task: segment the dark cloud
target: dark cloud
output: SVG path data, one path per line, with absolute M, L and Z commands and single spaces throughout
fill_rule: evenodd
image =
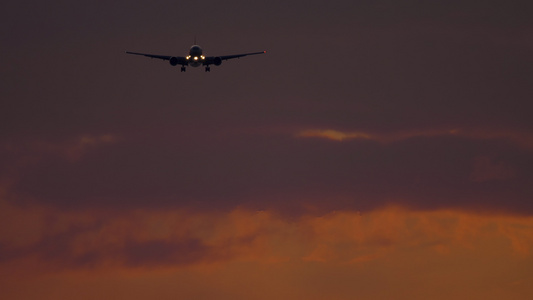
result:
M 194 234 L 185 217 L 159 215 L 168 222 L 174 222 L 177 226 L 163 230 L 163 236 L 158 230 L 157 212 L 155 218 L 150 219 L 150 213 L 144 213 L 140 219 L 133 216 L 128 212 L 98 214 L 93 212 L 82 212 L 74 217 L 48 210 L 42 210 L 39 219 L 24 219 L 26 211 L 17 211 L 26 222 L 19 222 L 26 228 L 14 228 L 21 234 L 12 238 L 3 236 L 4 240 L 0 245 L 0 263 L 16 262 L 22 265 L 24 261 L 34 262 L 36 271 L 41 266 L 58 271 L 69 269 L 96 269 L 108 266 L 117 266 L 129 268 L 150 268 L 191 265 L 203 262 L 214 262 L 231 258 L 236 254 L 226 249 L 228 242 L 223 240 L 222 245 L 208 246 L 199 238 L 188 236 Z M 239 246 L 250 242 L 245 239 L 231 239 Z M 185 236 L 167 236 L 167 233 L 185 231 Z M 36 229 L 35 235 L 31 236 L 32 229 Z
M 89 250 L 76 253 L 73 248 L 73 244 L 75 240 L 87 232 L 98 228 L 98 224 L 93 224 L 90 226 L 70 225 L 62 231 L 53 232 L 58 229 L 53 227 L 58 225 L 54 217 L 54 220 L 49 220 L 42 224 L 45 228 L 40 230 L 46 233 L 33 243 L 29 243 L 21 245 L 8 244 L 6 245 L 0 245 L 0 253 L 5 261 L 16 261 L 37 259 L 46 263 L 52 263 L 54 269 L 60 269 L 74 267 L 93 267 L 101 263 L 103 254 L 102 251 L 97 251 Z M 23 224 L 31 228 L 32 224 Z M 15 228 L 21 232 L 25 229 Z
M 191 239 L 190 240 L 167 242 L 168 241 L 150 241 L 142 242 L 130 241 L 125 245 L 124 250 L 125 265 L 129 267 L 141 267 L 145 266 L 152 267 L 171 265 L 187 265 L 197 263 L 205 260 L 209 260 L 210 251 L 209 247 L 203 244 L 201 240 Z

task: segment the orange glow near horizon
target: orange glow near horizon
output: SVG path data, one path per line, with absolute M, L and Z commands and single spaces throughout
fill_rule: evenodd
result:
M 287 219 L 272 211 L 254 211 L 239 209 L 224 213 L 194 213 L 181 210 L 159 211 L 132 211 L 116 214 L 92 212 L 65 213 L 43 209 L 24 210 L 3 202 L 2 209 L 0 239 L 5 256 L 1 263 L 2 289 L 9 299 L 57 298 L 74 297 L 80 299 L 92 299 L 104 291 L 116 299 L 142 299 L 149 297 L 164 299 L 187 298 L 252 299 L 352 299 L 356 294 L 362 299 L 447 299 L 451 298 L 464 299 L 510 295 L 533 295 L 530 287 L 533 282 L 533 218 L 504 215 L 483 215 L 451 210 L 413 211 L 397 207 L 389 207 L 368 212 L 340 211 L 319 215 L 308 215 Z

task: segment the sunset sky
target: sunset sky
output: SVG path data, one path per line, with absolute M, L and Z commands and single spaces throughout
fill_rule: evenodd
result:
M 0 292 L 2 299 L 315 299 L 533 299 L 533 5 L 531 1 L 415 1 L 181 1 L 33 1 L 0 3 Z M 164 61 L 129 55 L 125 51 L 184 56 L 196 38 L 207 57 L 267 50 L 267 54 L 226 61 L 206 74 L 202 68 L 189 68 L 184 74 Z

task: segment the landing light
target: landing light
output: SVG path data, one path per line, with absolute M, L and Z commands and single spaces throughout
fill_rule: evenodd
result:
M 196 55 L 194 58 L 195 61 L 199 59 L 198 58 Z
M 205 56 L 203 55 L 201 55 L 201 59 L 204 60 L 205 58 Z

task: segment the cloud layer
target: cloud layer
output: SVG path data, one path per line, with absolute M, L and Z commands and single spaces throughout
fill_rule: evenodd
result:
M 224 213 L 191 213 L 183 210 L 145 211 L 61 213 L 43 209 L 21 210 L 2 202 L 2 231 L 0 235 L 2 276 L 19 288 L 23 283 L 16 283 L 19 277 L 26 277 L 25 283 L 42 278 L 56 278 L 56 283 L 77 286 L 89 280 L 101 289 L 104 282 L 95 278 L 102 276 L 114 281 L 131 281 L 141 280 L 147 284 L 133 299 L 142 298 L 157 277 L 160 281 L 157 285 L 167 292 L 154 292 L 163 298 L 195 295 L 204 300 L 221 288 L 215 281 L 228 284 L 220 299 L 251 297 L 260 299 L 277 296 L 305 297 L 317 289 L 314 299 L 325 299 L 333 295 L 339 299 L 349 299 L 356 292 L 366 299 L 381 292 L 367 285 L 373 279 L 378 286 L 391 279 L 388 293 L 398 293 L 399 297 L 420 299 L 430 295 L 442 300 L 446 294 L 464 299 L 486 295 L 477 285 L 489 280 L 495 284 L 490 290 L 498 295 L 526 292 L 531 279 L 525 270 L 531 267 L 532 233 L 532 218 L 474 214 L 448 211 L 417 212 L 391 207 L 364 213 L 346 211 L 288 219 L 269 211 L 259 212 L 239 209 Z M 3 287 L 11 297 L 19 297 L 29 292 L 8 286 Z M 237 282 L 254 284 L 262 293 L 244 287 L 240 290 L 234 286 Z M 124 298 L 129 292 L 117 283 L 117 297 Z M 92 292 L 86 287 L 80 287 L 83 299 L 92 297 Z M 22 223 L 26 224 L 14 234 L 4 228 L 18 227 Z M 259 282 L 275 283 L 278 289 L 269 289 Z M 178 285 L 179 291 L 168 288 L 170 283 Z M 57 291 L 61 295 L 68 293 L 69 287 Z M 390 275 L 376 276 L 385 269 Z M 460 288 L 470 277 L 471 284 Z M 213 289 L 199 290 L 206 284 Z M 465 295 L 456 294 L 462 288 Z M 203 281 L 194 283 L 193 278 Z

